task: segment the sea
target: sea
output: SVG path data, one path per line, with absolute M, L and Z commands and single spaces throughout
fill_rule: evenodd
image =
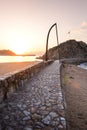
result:
M 36 61 L 40 61 L 42 60 L 38 59 L 35 58 L 39 56 L 0 56 L 0 63 L 14 62 L 25 62 Z
M 38 56 L 0 56 L 0 63 L 4 63 L 17 62 L 25 62 L 38 61 L 43 61 L 41 59 L 37 59 Z M 87 69 L 87 62 L 83 63 L 77 66 L 82 68 L 84 69 Z
M 77 66 L 80 67 L 84 69 L 87 69 L 87 62 L 83 63 L 81 63 L 81 64 Z

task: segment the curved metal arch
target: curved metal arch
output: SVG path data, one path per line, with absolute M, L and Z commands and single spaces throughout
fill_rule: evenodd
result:
M 59 44 L 58 39 L 58 32 L 57 27 L 57 23 L 54 23 L 50 28 L 47 35 L 46 46 L 46 55 L 45 59 L 47 62 L 48 58 L 48 45 L 49 35 L 53 27 L 55 26 L 56 30 L 57 43 L 57 46 Z

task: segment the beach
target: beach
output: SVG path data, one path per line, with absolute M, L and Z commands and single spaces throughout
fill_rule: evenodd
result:
M 63 64 L 61 68 L 61 79 L 62 89 L 65 97 L 66 103 L 66 114 L 67 124 L 68 130 L 87 130 L 87 70 L 81 68 L 74 65 L 67 64 Z
M 30 67 L 35 64 L 40 62 L 38 61 L 34 61 L 30 62 L 18 62 L 4 63 L 0 63 L 0 76 L 2 76 L 9 73 L 13 73 L 12 72 L 20 70 L 26 67 Z

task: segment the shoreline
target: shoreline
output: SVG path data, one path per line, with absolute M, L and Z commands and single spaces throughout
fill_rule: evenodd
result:
M 12 72 L 20 70 L 26 67 L 30 67 L 38 63 L 40 63 L 40 61 L 30 61 L 28 62 L 12 62 L 0 63 L 0 77 L 7 74 L 12 73 Z

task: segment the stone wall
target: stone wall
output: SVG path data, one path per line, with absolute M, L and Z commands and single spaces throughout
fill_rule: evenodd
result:
M 31 67 L 26 67 L 26 68 L 19 71 L 13 72 L 14 73 L 9 73 L 9 74 L 4 76 L 0 78 L 0 102 L 8 98 L 8 96 L 11 96 L 9 95 L 18 89 L 18 88 L 23 86 L 26 81 L 28 80 L 43 68 L 53 62 L 54 61 L 43 62 L 45 61 L 38 63 L 34 65 Z

